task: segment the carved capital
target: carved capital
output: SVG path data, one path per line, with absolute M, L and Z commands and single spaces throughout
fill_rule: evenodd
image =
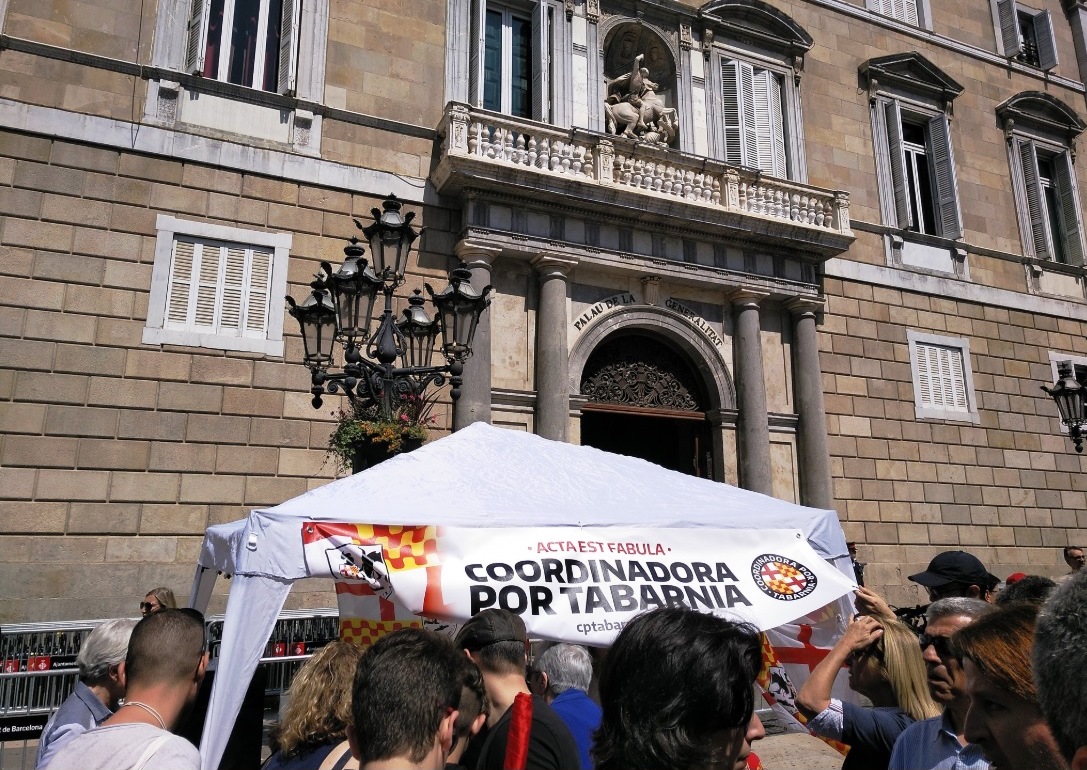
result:
M 770 292 L 766 290 L 754 287 L 742 286 L 738 286 L 726 292 L 726 300 L 730 302 L 734 308 L 738 309 L 744 307 L 757 307 L 765 299 L 770 296 Z
M 469 151 L 469 130 L 471 115 L 467 105 L 459 104 L 452 104 L 449 108 L 447 115 L 447 127 L 445 141 L 447 155 L 467 155 Z
M 640 279 L 642 284 L 644 301 L 651 306 L 658 306 L 660 299 L 660 286 L 661 280 L 659 276 L 644 276 Z
M 599 0 L 586 0 L 585 10 L 587 21 L 592 24 L 596 24 L 599 22 L 601 14 Z
M 543 252 L 529 261 L 531 264 L 542 277 L 569 279 L 573 270 L 577 265 L 579 260 L 568 255 L 551 252 Z
M 796 320 L 806 316 L 813 316 L 817 324 L 822 322 L 825 305 L 823 298 L 817 297 L 796 297 L 786 302 L 785 306 Z
M 692 31 L 690 24 L 681 23 L 679 29 L 679 40 L 681 50 L 688 51 L 692 48 L 693 44 Z
M 714 31 L 709 28 L 703 29 L 702 38 L 702 48 L 705 59 L 708 61 L 712 50 L 714 38 Z
M 454 252 L 457 258 L 463 262 L 470 268 L 484 268 L 489 271 L 494 261 L 501 253 L 501 249 L 491 245 L 462 239 L 456 246 Z

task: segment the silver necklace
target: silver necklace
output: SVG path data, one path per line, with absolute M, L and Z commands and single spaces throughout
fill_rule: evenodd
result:
M 167 730 L 166 723 L 158 711 L 149 705 L 142 702 L 129 700 L 124 704 L 127 706 L 134 706 L 142 708 L 157 720 L 162 730 Z

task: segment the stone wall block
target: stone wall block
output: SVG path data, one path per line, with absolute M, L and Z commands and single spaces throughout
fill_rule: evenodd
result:
M 137 563 L 154 562 L 173 563 L 176 553 L 176 538 L 159 536 L 140 536 L 138 537 L 108 537 L 106 545 L 106 562 L 133 562 Z
M 183 503 L 238 504 L 245 502 L 245 489 L 246 479 L 242 476 L 236 476 L 193 474 L 182 474 L 179 501 Z
M 139 506 L 135 504 L 113 503 L 72 503 L 70 507 L 68 526 L 68 533 L 129 534 L 134 534 L 137 530 L 139 515 Z
M 164 382 L 160 384 L 158 404 L 159 409 L 193 412 L 217 413 L 222 410 L 223 400 L 223 390 L 222 386 L 201 385 L 185 383 Z
M 150 380 L 120 379 L 111 377 L 91 377 L 87 400 L 89 405 L 102 406 L 115 406 L 140 409 L 154 409 L 158 400 L 158 383 Z
M 193 534 L 202 536 L 208 524 L 208 505 L 167 505 L 145 504 L 142 508 L 139 520 L 139 534 L 159 534 L 176 535 Z
M 180 482 L 180 473 L 158 473 L 113 471 L 110 485 L 110 502 L 131 502 L 172 503 L 177 501 Z
M 273 447 L 256 447 L 232 445 L 221 445 L 217 448 L 214 472 L 219 474 L 260 475 L 275 475 L 279 473 L 290 476 L 280 468 L 280 450 Z
M 48 407 L 45 428 L 47 434 L 58 435 L 102 437 L 114 437 L 117 431 L 119 412 L 115 409 L 75 406 L 64 406 L 52 404 Z
M 150 444 L 150 456 L 146 466 L 151 471 L 176 471 L 194 473 L 204 472 L 211 473 L 215 469 L 216 446 L 208 444 L 182 443 L 157 441 Z
M 0 534 L 37 533 L 49 532 L 64 533 L 69 503 L 63 501 L 47 502 L 37 500 L 32 502 L 20 501 L 0 501 Z M 4 581 L 0 579 L 0 585 L 7 585 Z
M 0 434 L 28 433 L 33 434 L 41 433 L 44 429 L 46 408 L 45 404 L 30 404 L 19 402 L 0 402 Z
M 227 442 L 245 442 L 250 440 L 250 418 L 215 415 L 189 414 L 187 428 L 183 433 L 185 440 L 191 442 L 206 442 L 216 444 Z
M 306 480 L 301 478 L 261 477 L 251 476 L 246 479 L 245 498 L 244 502 L 255 507 L 276 505 L 299 495 L 307 491 Z
M 83 469 L 125 469 L 146 467 L 149 448 L 149 443 L 145 441 L 136 441 L 89 439 L 79 439 L 78 466 Z
M 191 379 L 195 383 L 249 386 L 253 380 L 254 361 L 246 359 L 197 355 L 192 357 Z
M 36 500 L 47 501 L 101 501 L 106 500 L 109 487 L 109 473 L 104 471 L 80 470 L 64 470 L 40 469 L 35 494 Z

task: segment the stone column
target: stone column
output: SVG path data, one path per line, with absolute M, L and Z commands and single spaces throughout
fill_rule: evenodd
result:
M 465 365 L 460 397 L 454 407 L 453 429 L 457 430 L 478 421 L 491 422 L 491 326 L 496 309 L 494 301 L 480 318 L 473 342 L 473 353 Z M 493 261 L 498 256 L 500 249 L 462 240 L 455 249 L 456 256 L 472 271 L 471 285 L 480 292 L 489 284 Z
M 567 440 L 570 415 L 567 290 L 570 273 L 578 262 L 546 252 L 531 261 L 537 271 L 540 283 L 536 333 L 536 433 L 542 437 L 562 441 Z
M 768 495 L 772 495 L 772 478 L 767 404 L 760 336 L 761 330 L 759 302 L 766 297 L 766 293 L 739 288 L 730 295 L 735 317 L 734 362 L 738 416 L 737 450 L 739 485 L 743 488 Z
M 817 331 L 818 316 L 822 311 L 822 301 L 798 299 L 788 304 L 794 322 L 793 361 L 794 396 L 799 417 L 797 441 L 801 503 L 817 508 L 834 509 L 833 484 L 830 463 L 824 396 L 821 375 Z
M 1063 0 L 1062 3 L 1071 29 L 1081 82 L 1087 75 L 1087 5 L 1081 0 Z

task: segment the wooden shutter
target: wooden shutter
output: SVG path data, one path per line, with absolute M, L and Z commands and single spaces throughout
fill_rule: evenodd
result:
M 217 309 L 219 302 L 222 261 L 222 247 L 199 243 L 197 253 L 195 298 L 192 316 L 192 325 L 201 330 L 214 331 L 217 326 Z
M 185 328 L 189 326 L 189 314 L 196 246 L 193 242 L 185 240 L 174 240 L 169 280 L 164 327 Z
M 185 71 L 194 74 L 203 74 L 207 41 L 207 23 L 211 0 L 191 0 L 190 18 L 187 27 L 185 62 Z
M 1074 176 L 1070 153 L 1066 151 L 1054 157 L 1052 164 L 1054 178 L 1051 182 L 1056 186 L 1061 216 L 1061 225 L 1064 241 L 1065 250 L 1069 263 L 1075 265 L 1083 265 L 1084 261 L 1083 235 Z
M 471 29 L 469 74 L 469 88 L 468 99 L 471 106 L 481 107 L 483 103 L 483 70 L 486 28 L 486 0 L 472 0 L 471 17 Z
M 751 127 L 755 137 L 756 157 L 748 160 L 749 165 L 753 165 L 774 176 L 784 178 L 786 174 L 785 150 L 780 82 L 775 72 L 756 68 L 753 72 L 753 106 Z
M 932 117 L 928 122 L 928 132 L 931 167 L 933 171 L 934 193 L 936 198 L 935 207 L 940 226 L 939 234 L 944 237 L 954 239 L 960 238 L 962 229 L 959 209 L 957 199 L 952 149 L 948 122 L 945 116 L 941 114 Z
M 222 249 L 223 261 L 218 329 L 218 333 L 240 334 L 242 326 L 242 317 L 243 297 L 246 286 L 246 249 L 238 246 L 227 246 Z
M 894 101 L 888 101 L 883 103 L 887 135 L 887 143 L 889 154 L 897 227 L 902 228 L 908 227 L 912 220 L 911 212 L 912 206 L 909 196 L 905 167 L 905 159 L 902 141 L 902 132 L 901 113 L 898 103 Z
M 914 26 L 919 26 L 919 20 L 917 0 L 903 0 L 903 16 L 899 18 L 905 22 Z
M 759 134 L 756 119 L 754 88 L 754 74 L 753 67 L 745 62 L 739 62 L 739 78 L 744 164 L 750 166 L 758 166 L 759 150 Z
M 962 349 L 922 343 L 916 343 L 915 348 L 915 358 L 914 365 L 917 371 L 919 391 L 918 398 L 922 408 L 961 412 L 969 412 L 969 402 L 966 389 L 965 374 Z
M 997 0 L 998 19 L 1000 24 L 1000 32 L 1004 50 L 1004 55 L 1009 58 L 1017 56 L 1022 52 L 1021 37 L 1015 0 Z
M 298 46 L 302 0 L 282 0 L 282 8 L 280 26 L 280 37 L 277 91 L 282 94 L 295 95 L 297 88 Z
M 1058 63 L 1057 52 L 1054 34 L 1054 29 L 1050 13 L 1047 9 L 1033 16 L 1039 63 L 1040 68 L 1047 71 L 1056 67 Z
M 531 87 L 532 113 L 533 119 L 545 122 L 550 122 L 550 68 L 551 64 L 550 47 L 550 8 L 546 2 L 539 0 L 533 9 L 531 21 L 530 50 L 529 54 L 532 74 Z
M 254 248 L 251 255 L 251 264 L 247 284 L 246 310 L 244 328 L 245 335 L 261 338 L 266 337 L 271 281 L 273 250 Z
M 1039 177 L 1036 148 L 1032 141 L 1017 139 L 1016 143 L 1021 164 L 1026 200 L 1026 208 L 1030 222 L 1031 238 L 1037 258 L 1049 259 L 1051 255 L 1046 235 L 1044 204 Z
M 742 131 L 741 89 L 739 79 L 739 62 L 732 60 L 722 60 L 722 103 L 724 134 L 724 150 L 726 162 L 735 165 L 743 165 L 744 161 L 743 152 Z

